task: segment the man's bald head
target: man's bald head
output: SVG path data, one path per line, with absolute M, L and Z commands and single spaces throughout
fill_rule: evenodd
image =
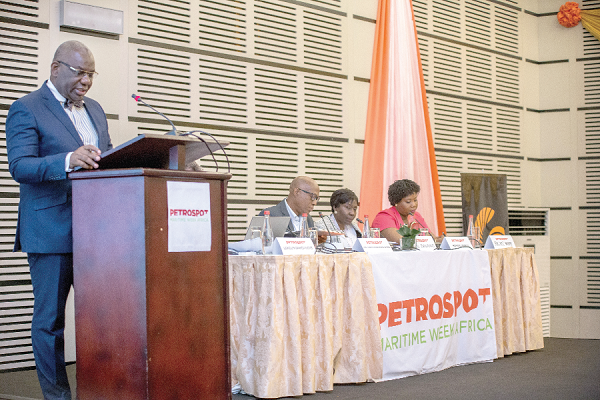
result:
M 62 61 L 73 53 L 78 53 L 82 56 L 90 57 L 93 61 L 93 55 L 90 49 L 86 45 L 81 42 L 75 40 L 71 40 L 62 43 L 56 50 L 53 58 L 53 62 L 58 61 Z
M 318 190 L 318 185 L 316 181 L 313 179 L 309 177 L 305 176 L 298 176 L 291 182 L 290 187 L 290 192 L 294 190 L 296 188 L 304 188 L 308 187 L 313 188 L 317 188 Z
M 306 176 L 298 176 L 291 182 L 287 202 L 296 215 L 301 215 L 304 213 L 310 213 L 314 208 L 317 203 L 319 194 L 319 186 L 315 180 Z

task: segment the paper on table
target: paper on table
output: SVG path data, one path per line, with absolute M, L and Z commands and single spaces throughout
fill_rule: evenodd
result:
M 262 247 L 261 238 L 256 238 L 245 240 L 238 242 L 228 243 L 228 249 L 233 250 L 237 252 L 245 252 L 252 251 L 257 252 L 262 251 Z

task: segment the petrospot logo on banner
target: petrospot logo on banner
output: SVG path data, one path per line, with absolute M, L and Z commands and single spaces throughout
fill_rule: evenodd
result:
M 379 316 L 379 324 L 387 323 L 388 327 L 422 321 L 455 318 L 460 310 L 468 314 L 479 306 L 480 298 L 483 304 L 490 296 L 490 288 L 481 288 L 476 291 L 470 288 L 463 294 L 459 291 L 447 292 L 441 296 L 436 294 L 428 300 L 424 297 L 392 302 L 388 304 L 378 304 Z M 442 339 L 465 332 L 481 331 L 494 328 L 488 318 L 479 318 L 456 321 L 426 330 L 419 330 L 415 332 L 405 333 L 400 336 L 382 337 L 382 350 L 386 351 L 436 340 Z
M 200 210 L 194 209 L 196 210 L 184 209 L 170 209 L 169 212 L 169 216 L 172 217 L 176 216 L 189 217 L 200 217 L 204 216 L 208 214 L 209 210 Z
M 496 356 L 496 344 L 494 324 L 493 301 L 488 252 L 465 250 L 463 251 L 401 252 L 369 255 L 373 267 L 381 335 L 381 348 L 383 356 L 383 380 L 392 379 L 441 370 L 456 365 L 493 360 Z

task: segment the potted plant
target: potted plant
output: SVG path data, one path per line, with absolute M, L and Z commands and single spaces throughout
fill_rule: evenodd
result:
M 415 247 L 416 236 L 421 232 L 417 229 L 413 229 L 412 226 L 414 221 L 408 225 L 404 225 L 400 227 L 397 231 L 402 237 L 402 249 L 404 250 L 416 248 Z

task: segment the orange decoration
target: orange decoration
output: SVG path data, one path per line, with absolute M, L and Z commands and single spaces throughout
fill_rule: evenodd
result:
M 580 11 L 578 3 L 574 2 L 567 2 L 561 6 L 557 15 L 558 20 L 561 25 L 565 27 L 569 28 L 577 26 L 581 19 Z

